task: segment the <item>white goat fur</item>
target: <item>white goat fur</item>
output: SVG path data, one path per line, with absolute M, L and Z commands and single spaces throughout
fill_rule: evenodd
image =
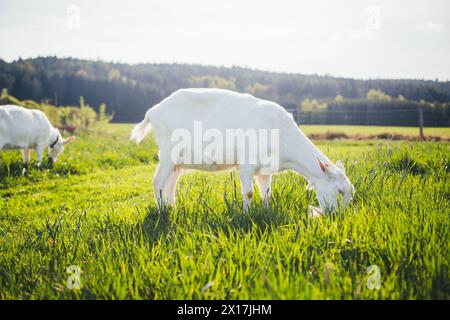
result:
M 75 137 L 70 137 L 65 140 L 62 137 L 58 129 L 53 127 L 46 116 L 42 111 L 34 109 L 28 109 L 23 107 L 11 105 L 0 106 L 0 150 L 9 149 L 21 149 L 24 162 L 28 164 L 29 158 L 29 151 L 33 148 L 36 152 L 38 163 L 41 164 L 45 148 L 49 146 L 48 155 L 54 162 L 59 154 L 63 151 L 64 145 L 73 141 Z M 49 145 L 53 145 L 52 149 Z
M 160 162 L 155 174 L 153 182 L 157 205 L 167 202 L 174 205 L 176 183 L 183 169 L 195 169 L 213 171 L 231 168 L 238 168 L 242 192 L 244 208 L 249 207 L 253 192 L 253 178 L 255 177 L 264 202 L 269 200 L 271 193 L 271 176 L 273 172 L 261 174 L 261 166 L 257 164 L 245 164 L 221 165 L 204 163 L 200 165 L 187 164 L 179 162 L 175 163 L 171 158 L 171 151 L 175 143 L 171 138 L 173 131 L 182 128 L 192 131 L 194 121 L 202 121 L 204 128 L 214 128 L 220 130 L 224 136 L 227 129 L 279 129 L 279 171 L 286 170 L 294 170 L 308 179 L 309 183 L 308 188 L 316 188 L 319 202 L 323 212 L 327 209 L 334 210 L 337 204 L 337 197 L 341 194 L 346 205 L 353 197 L 353 187 L 346 175 L 342 164 L 339 160 L 335 165 L 324 155 L 319 151 L 297 126 L 291 115 L 276 103 L 260 99 L 248 94 L 242 94 L 227 90 L 217 89 L 182 89 L 175 92 L 158 104 L 148 110 L 143 121 L 136 125 L 131 134 L 130 139 L 139 143 L 152 128 L 160 151 L 159 156 Z

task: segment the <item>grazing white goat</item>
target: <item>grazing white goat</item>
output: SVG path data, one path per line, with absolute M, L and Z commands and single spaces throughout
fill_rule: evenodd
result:
M 175 92 L 158 104 L 148 110 L 143 121 L 136 125 L 132 131 L 130 139 L 139 143 L 152 128 L 159 147 L 159 156 L 160 162 L 153 180 L 154 189 L 158 206 L 165 202 L 174 205 L 176 183 L 183 169 L 194 169 L 215 171 L 232 168 L 238 168 L 244 207 L 249 207 L 253 193 L 253 178 L 255 177 L 264 201 L 268 201 L 271 194 L 271 175 L 282 170 L 294 170 L 308 179 L 308 188 L 315 188 L 323 214 L 325 209 L 334 210 L 339 202 L 338 198 L 343 198 L 343 203 L 347 206 L 355 190 L 346 175 L 341 160 L 334 164 L 314 146 L 298 127 L 292 116 L 276 103 L 260 99 L 248 94 L 242 94 L 227 90 L 217 89 L 182 89 Z M 250 144 L 244 146 L 226 142 L 216 143 L 219 138 L 228 136 L 229 130 L 242 133 Z M 260 139 L 271 136 L 270 145 L 264 145 L 256 151 L 245 154 L 246 150 L 257 144 L 260 145 L 261 141 L 253 140 L 252 132 L 257 132 Z M 195 146 L 200 131 L 206 130 L 201 142 L 210 141 L 213 147 Z M 187 143 L 179 143 L 187 133 L 194 141 L 187 139 Z M 268 157 L 272 157 L 272 165 L 266 161 Z M 253 161 L 249 160 L 253 154 Z M 235 138 L 240 139 L 239 134 Z
M 14 105 L 4 105 L 0 107 L 0 150 L 9 149 L 21 149 L 24 163 L 28 163 L 29 159 L 29 153 L 30 149 L 35 149 L 39 165 L 42 162 L 43 154 L 46 147 L 48 147 L 48 154 L 54 163 L 58 156 L 63 150 L 65 145 L 75 140 L 74 135 L 64 140 L 61 135 L 58 129 L 53 127 L 46 116 L 42 111 L 34 109 L 28 109 Z

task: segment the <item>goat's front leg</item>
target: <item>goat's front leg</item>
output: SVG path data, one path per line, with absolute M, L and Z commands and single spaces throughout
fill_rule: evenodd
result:
M 22 158 L 25 165 L 27 165 L 29 161 L 30 150 L 27 148 L 21 150 L 22 154 Z
M 259 189 L 263 203 L 268 206 L 271 196 L 271 184 L 272 176 L 270 175 L 258 175 L 256 178 Z
M 164 204 L 163 194 L 165 197 L 164 191 L 164 187 L 166 184 L 167 180 L 173 171 L 174 170 L 174 166 L 171 161 L 161 160 L 159 164 L 153 179 L 153 183 L 154 191 L 158 209 L 161 209 Z
M 45 151 L 45 146 L 43 145 L 38 144 L 35 149 L 38 163 L 38 167 L 40 167 L 41 164 L 43 159 L 44 149 Z
M 253 181 L 254 167 L 252 166 L 245 165 L 239 167 L 239 177 L 241 184 L 241 189 L 243 201 L 243 209 L 245 210 L 249 209 L 251 204 L 251 200 L 253 196 Z

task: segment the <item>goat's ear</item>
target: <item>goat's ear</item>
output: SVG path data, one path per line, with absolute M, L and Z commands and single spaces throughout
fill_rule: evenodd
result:
M 344 165 L 341 160 L 338 160 L 335 165 L 345 173 L 345 169 Z
M 68 138 L 64 140 L 63 144 L 65 144 L 65 145 L 70 143 L 74 141 L 76 138 L 75 136 L 72 136 L 68 137 Z
M 315 188 L 315 184 L 311 181 L 308 180 L 308 184 L 306 188 L 308 191 L 314 190 Z
M 329 164 L 326 163 L 322 161 L 318 158 L 317 158 L 320 168 L 325 174 L 329 173 Z

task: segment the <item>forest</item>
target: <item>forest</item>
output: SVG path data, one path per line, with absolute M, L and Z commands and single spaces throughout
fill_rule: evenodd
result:
M 299 123 L 310 124 L 337 124 L 417 126 L 419 110 L 423 111 L 425 125 L 435 127 L 450 126 L 450 82 L 424 80 L 384 79 L 370 79 L 364 80 L 341 78 L 324 75 L 308 75 L 270 72 L 238 67 L 219 67 L 183 64 L 137 64 L 133 65 L 100 61 L 83 60 L 71 58 L 41 57 L 30 59 L 21 59 L 11 62 L 0 60 L 0 89 L 4 89 L 2 95 L 9 94 L 22 100 L 29 99 L 53 105 L 78 106 L 81 97 L 97 111 L 106 104 L 107 112 L 114 115 L 113 122 L 139 122 L 147 109 L 161 100 L 177 89 L 185 87 L 215 87 L 247 92 L 261 98 L 275 101 L 294 114 Z

